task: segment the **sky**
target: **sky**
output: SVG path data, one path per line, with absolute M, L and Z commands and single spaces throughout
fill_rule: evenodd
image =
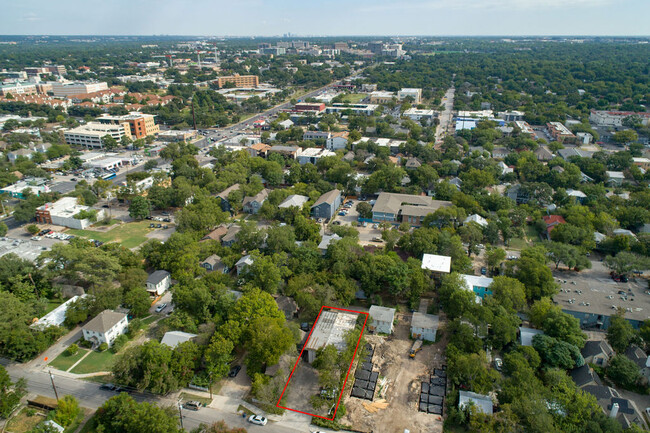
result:
M 162 35 L 255 36 L 274 36 L 289 33 L 300 36 L 370 35 L 468 35 L 587 35 L 650 36 L 650 0 L 328 0 L 40 0 L 3 0 L 0 16 L 0 33 L 7 35 L 37 34 L 60 35 Z

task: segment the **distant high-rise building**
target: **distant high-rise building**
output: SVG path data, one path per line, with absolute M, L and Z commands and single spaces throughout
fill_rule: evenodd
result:
M 375 41 L 373 42 L 369 42 L 368 45 L 368 49 L 374 54 L 381 55 L 384 46 L 383 42 L 379 41 Z
M 348 49 L 348 43 L 346 42 L 337 42 L 335 43 L 334 44 L 334 49 L 344 51 Z

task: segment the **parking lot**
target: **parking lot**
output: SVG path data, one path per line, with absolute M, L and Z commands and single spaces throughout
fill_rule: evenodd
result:
M 39 241 L 33 241 L 30 239 L 19 239 L 7 237 L 0 238 L 0 257 L 10 253 L 14 253 L 19 257 L 26 260 L 33 261 L 43 252 L 51 249 L 52 243 L 48 243 Z
M 362 245 L 379 245 L 382 243 L 381 238 L 381 231 L 376 224 L 367 223 L 364 228 L 363 224 L 359 226 L 358 220 L 359 214 L 356 208 L 361 201 L 357 199 L 347 199 L 343 202 L 352 202 L 352 205 L 345 215 L 339 215 L 339 212 L 335 215 L 330 224 L 335 225 L 342 225 L 356 227 L 359 233 L 359 243 Z

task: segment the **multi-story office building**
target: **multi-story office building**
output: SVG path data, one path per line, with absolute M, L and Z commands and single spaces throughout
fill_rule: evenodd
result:
M 58 97 L 65 97 L 96 92 L 103 90 L 107 90 L 108 86 L 106 82 L 60 82 L 56 81 L 51 83 L 52 87 L 53 96 Z
M 35 83 L 21 82 L 16 82 L 14 83 L 4 84 L 0 84 L 0 95 L 6 96 L 8 94 L 14 95 L 23 94 L 33 94 L 37 93 L 37 87 Z
M 219 88 L 223 88 L 227 83 L 233 83 L 237 87 L 251 88 L 255 88 L 259 86 L 259 77 L 255 75 L 240 75 L 236 74 L 231 76 L 225 76 L 217 78 L 216 82 L 217 82 Z
M 159 126 L 155 124 L 155 115 L 136 112 L 132 112 L 127 115 L 117 116 L 113 116 L 105 114 L 96 119 L 101 124 L 111 125 L 126 124 L 133 139 L 143 138 L 155 134 L 159 132 Z
M 96 122 L 91 122 L 64 132 L 64 137 L 67 144 L 81 146 L 88 148 L 104 148 L 103 137 L 108 135 L 118 141 L 124 136 L 131 138 L 131 132 L 129 127 L 123 123 L 117 124 L 104 124 Z

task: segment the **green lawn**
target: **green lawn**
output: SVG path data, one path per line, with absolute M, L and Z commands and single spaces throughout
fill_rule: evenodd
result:
M 82 428 L 79 433 L 92 433 L 96 432 L 97 426 L 97 421 L 95 417 L 96 416 L 93 416 L 86 422 Z
M 114 360 L 114 354 L 109 350 L 102 352 L 98 352 L 94 351 L 89 355 L 79 364 L 70 372 L 77 374 L 83 374 L 104 371 L 110 371 Z
M 537 232 L 533 226 L 531 225 L 526 225 L 525 230 L 526 236 L 528 240 L 534 243 L 539 242 L 540 238 Z
M 151 324 L 155 321 L 161 317 L 161 316 L 156 315 L 152 315 L 142 320 L 142 323 L 146 326 L 150 325 Z
M 524 239 L 520 238 L 513 238 L 509 241 L 509 245 L 508 248 L 510 249 L 521 250 L 527 246 L 528 245 L 526 241 Z
M 98 240 L 102 242 L 120 242 L 126 248 L 132 248 L 138 246 L 147 240 L 146 234 L 156 229 L 149 228 L 150 221 L 146 220 L 145 221 L 133 222 L 120 225 L 108 231 L 81 230 L 73 229 L 69 229 L 66 233 L 86 238 Z
M 344 102 L 351 103 L 349 104 L 354 104 L 358 103 L 363 99 L 367 97 L 369 95 L 362 93 L 351 93 L 353 94 L 348 94 L 344 96 Z
M 79 350 L 75 355 L 69 355 L 65 352 L 56 357 L 49 365 L 62 371 L 66 371 L 86 354 L 89 351 L 80 347 Z

